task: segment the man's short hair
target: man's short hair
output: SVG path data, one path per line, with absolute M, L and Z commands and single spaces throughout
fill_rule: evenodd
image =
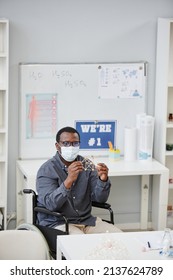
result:
M 78 131 L 72 127 L 65 127 L 61 129 L 57 132 L 56 137 L 56 142 L 59 142 L 60 141 L 60 137 L 63 132 L 73 133 L 77 133 L 77 134 L 79 138 L 79 142 L 80 140 L 80 135 Z

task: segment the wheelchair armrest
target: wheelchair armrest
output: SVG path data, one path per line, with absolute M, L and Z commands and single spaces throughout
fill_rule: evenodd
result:
M 69 234 L 69 226 L 68 221 L 66 217 L 60 213 L 52 211 L 49 210 L 43 207 L 39 206 L 37 206 L 37 195 L 35 191 L 31 189 L 23 189 L 23 193 L 28 194 L 32 194 L 33 204 L 33 224 L 36 224 L 36 217 L 35 213 L 43 213 L 54 216 L 60 218 L 60 217 L 64 220 L 65 226 L 65 233 L 68 234 Z
M 92 201 L 92 206 L 95 207 L 106 209 L 112 208 L 111 207 L 111 205 L 110 204 L 105 202 L 106 203 L 95 202 L 97 201 Z
M 36 194 L 34 190 L 30 189 L 23 189 L 23 193 L 27 194 L 31 194 L 31 193 L 36 196 Z
M 102 203 L 94 201 L 92 201 L 92 206 L 95 207 L 105 209 L 109 211 L 110 215 L 110 220 L 108 221 L 109 220 L 104 220 L 104 221 L 114 224 L 114 214 L 110 204 L 106 202 Z
M 53 216 L 65 218 L 63 219 L 67 220 L 61 213 L 57 212 L 51 211 L 43 207 L 37 206 L 35 208 L 34 206 L 34 211 L 37 212 L 48 214 Z
M 57 217 L 59 217 L 63 218 L 63 219 L 65 223 L 65 230 L 66 234 L 69 234 L 69 227 L 68 220 L 65 216 L 58 212 L 51 211 L 43 207 L 36 206 L 35 208 L 34 206 L 34 212 L 47 214 L 50 215 Z

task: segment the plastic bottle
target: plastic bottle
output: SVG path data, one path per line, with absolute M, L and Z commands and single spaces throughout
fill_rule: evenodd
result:
M 165 228 L 163 237 L 162 242 L 162 251 L 160 253 L 165 256 L 169 256 L 172 255 L 172 240 L 171 233 L 171 229 L 167 228 Z

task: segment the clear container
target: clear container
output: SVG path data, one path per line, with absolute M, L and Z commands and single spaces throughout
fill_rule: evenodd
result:
M 173 258 L 173 248 L 172 244 L 173 246 L 172 242 L 171 229 L 169 228 L 165 228 L 164 233 L 161 244 L 162 244 L 162 251 L 160 253 L 165 256 L 172 256 Z

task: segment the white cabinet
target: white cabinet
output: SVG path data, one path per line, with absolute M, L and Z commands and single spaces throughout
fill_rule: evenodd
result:
M 9 84 L 8 86 L 9 68 L 9 24 L 8 20 L 4 19 L 0 19 L 0 227 L 5 230 L 6 226 L 7 206 L 7 180 L 8 158 L 8 94 L 8 90 Z
M 168 167 L 169 171 L 169 187 L 168 206 L 168 210 L 172 211 L 173 209 L 173 19 L 163 18 L 159 18 L 158 21 L 157 46 L 156 67 L 156 81 L 155 108 L 155 134 L 154 153 L 154 157 L 167 167 Z M 173 226 L 173 216 L 172 218 L 172 228 Z M 171 213 L 170 211 L 169 212 L 168 218 Z

